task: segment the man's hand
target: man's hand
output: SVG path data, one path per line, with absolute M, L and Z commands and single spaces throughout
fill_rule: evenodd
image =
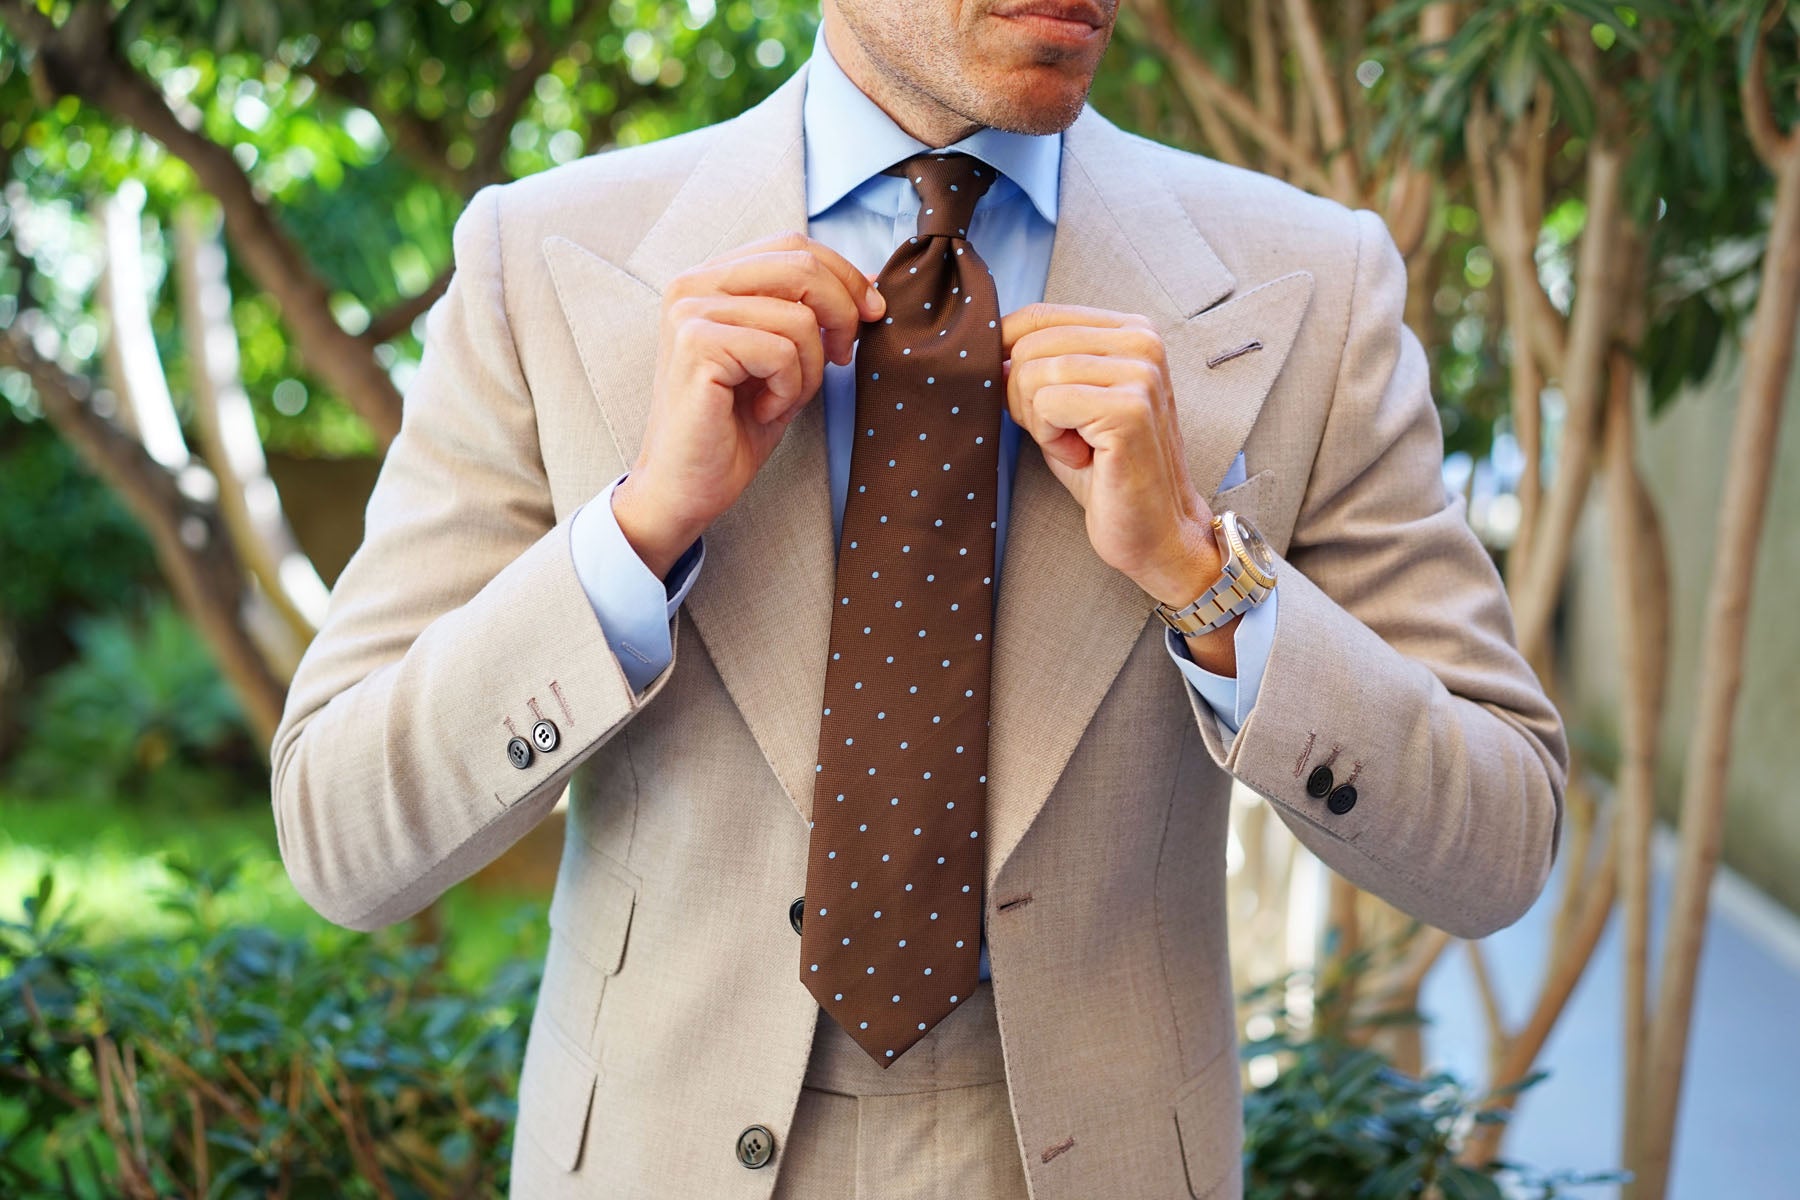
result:
M 1213 514 L 1188 477 L 1163 343 L 1150 322 L 1141 316 L 1081 306 L 1033 304 L 1007 315 L 1002 322 L 1003 350 L 1008 353 L 1006 402 L 1013 420 L 1039 444 L 1049 470 L 1083 506 L 1090 543 L 1103 561 L 1127 575 L 1151 596 L 1176 608 L 1191 602 L 1218 577 L 1223 565 L 1211 524 Z M 1202 637 L 1186 639 L 1191 654 L 1199 664 L 1220 674 L 1236 674 L 1231 625 Z
M 653 573 L 664 577 L 682 552 L 737 499 L 764 464 L 795 415 L 822 385 L 825 361 L 849 364 L 861 321 L 879 318 L 886 303 L 864 274 L 840 254 L 802 233 L 788 232 L 728 251 L 677 276 L 664 293 L 651 407 L 641 451 L 628 477 L 613 492 L 613 507 L 621 532 Z

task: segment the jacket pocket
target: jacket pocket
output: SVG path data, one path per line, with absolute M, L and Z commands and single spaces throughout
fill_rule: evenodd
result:
M 1265 467 L 1253 475 L 1215 493 L 1209 502 L 1209 507 L 1215 514 L 1229 509 L 1245 515 L 1260 526 L 1264 521 L 1264 507 L 1272 497 L 1274 485 L 1274 471 Z
M 565 1038 L 589 1056 L 596 1056 L 597 1020 L 607 981 L 622 965 L 638 887 L 637 878 L 614 860 L 589 850 L 567 860 L 554 892 L 549 912 L 551 932 L 538 1003 Z
M 520 1073 L 516 1135 L 528 1136 L 557 1167 L 571 1172 L 579 1165 L 598 1074 L 596 1064 L 568 1042 L 552 1020 L 533 1019 Z
M 1171 1103 L 1191 1196 L 1198 1200 L 1214 1197 L 1238 1197 L 1242 1190 L 1242 1161 L 1243 1122 L 1241 1086 L 1234 1038 L 1201 1070 L 1177 1087 Z

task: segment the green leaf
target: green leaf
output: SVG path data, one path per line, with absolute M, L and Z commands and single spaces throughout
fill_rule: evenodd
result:
M 1539 30 L 1535 21 L 1528 16 L 1514 22 L 1506 37 L 1506 45 L 1495 75 L 1496 100 L 1502 113 L 1511 121 L 1521 120 L 1537 83 Z
M 1556 100 L 1559 115 L 1565 120 L 1576 135 L 1583 138 L 1592 137 L 1595 125 L 1595 109 L 1593 99 L 1585 84 L 1566 58 L 1545 41 L 1536 43 L 1538 66 L 1549 83 Z

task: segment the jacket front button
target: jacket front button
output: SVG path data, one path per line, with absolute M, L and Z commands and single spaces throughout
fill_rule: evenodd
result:
M 530 766 L 533 756 L 533 752 L 530 745 L 522 738 L 514 736 L 507 744 L 507 752 L 512 765 L 519 769 L 525 769 Z
M 760 1168 L 768 1163 L 774 1155 L 774 1136 L 768 1128 L 761 1125 L 752 1125 L 740 1133 L 736 1146 L 737 1157 L 741 1164 L 750 1169 Z
M 1334 778 L 1329 766 L 1320 765 L 1313 770 L 1309 776 L 1306 785 L 1306 792 L 1315 799 L 1324 798 L 1332 789 Z
M 1357 802 L 1357 792 L 1353 785 L 1345 784 L 1332 791 L 1326 805 L 1333 814 L 1342 815 L 1350 811 Z
M 790 906 L 789 915 L 790 923 L 794 930 L 798 934 L 802 933 L 802 920 L 804 911 L 805 899 L 803 895 L 793 900 Z

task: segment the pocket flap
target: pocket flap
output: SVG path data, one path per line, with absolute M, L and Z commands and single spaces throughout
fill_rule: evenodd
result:
M 621 964 L 633 911 L 638 883 L 636 877 L 609 858 L 592 851 L 566 856 L 555 888 L 549 912 L 550 926 L 594 966 L 606 975 L 616 972 Z
M 1214 1195 L 1226 1179 L 1236 1177 L 1238 1186 L 1226 1189 L 1222 1194 L 1235 1195 L 1241 1190 L 1243 1122 L 1241 1090 L 1235 1041 L 1215 1056 L 1205 1067 L 1177 1088 L 1173 1101 L 1173 1109 L 1191 1195 L 1198 1200 Z
M 568 1043 L 551 1021 L 534 1019 L 528 1037 L 519 1080 L 517 1130 L 530 1137 L 557 1166 L 571 1172 L 579 1165 L 597 1078 L 597 1066 Z
M 1215 514 L 1229 509 L 1249 516 L 1253 522 L 1261 522 L 1264 514 L 1262 508 L 1268 501 L 1268 494 L 1274 483 L 1274 471 L 1270 468 L 1263 468 L 1253 475 L 1215 493 L 1207 505 Z

